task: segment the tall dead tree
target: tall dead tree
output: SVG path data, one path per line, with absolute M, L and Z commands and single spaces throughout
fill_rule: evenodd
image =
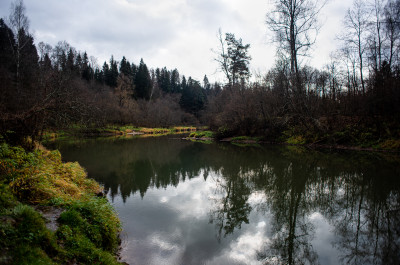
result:
M 370 11 L 368 8 L 367 3 L 363 0 L 355 0 L 352 7 L 347 12 L 344 21 L 344 33 L 340 37 L 344 42 L 345 47 L 351 51 L 349 52 L 357 54 L 357 61 L 362 91 L 363 94 L 365 94 L 365 66 L 366 54 L 368 46 L 366 41 L 369 32 L 370 22 Z
M 268 12 L 267 15 L 266 23 L 268 27 L 275 35 L 273 39 L 274 42 L 278 43 L 278 52 L 287 56 L 290 60 L 291 73 L 295 78 L 293 84 L 297 93 L 303 93 L 300 80 L 299 57 L 307 55 L 310 48 L 315 43 L 317 34 L 320 27 L 317 20 L 318 15 L 322 7 L 325 5 L 326 1 L 302 0 L 273 0 L 274 9 Z

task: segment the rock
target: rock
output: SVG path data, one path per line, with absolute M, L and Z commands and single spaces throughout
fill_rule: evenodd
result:
M 58 207 L 50 206 L 36 206 L 35 209 L 42 215 L 45 220 L 46 224 L 46 227 L 50 230 L 55 232 L 58 229 L 59 225 L 57 221 L 64 209 Z

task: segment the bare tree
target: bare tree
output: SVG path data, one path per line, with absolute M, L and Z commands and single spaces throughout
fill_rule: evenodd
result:
M 395 58 L 395 54 L 398 54 L 399 43 L 400 37 L 400 0 L 389 0 L 385 8 L 385 27 L 386 36 L 388 40 L 388 46 L 387 59 L 390 68 L 394 60 L 399 58 Z
M 25 13 L 26 9 L 23 0 L 17 0 L 11 4 L 9 19 L 9 23 L 14 34 L 15 40 L 15 47 L 13 47 L 13 54 L 15 59 L 16 65 L 16 69 L 17 91 L 19 90 L 20 74 L 22 51 L 25 45 L 27 45 L 30 40 L 24 36 L 28 35 L 29 25 L 29 21 Z
M 383 21 L 384 13 L 384 4 L 385 0 L 375 0 L 372 4 L 372 9 L 373 21 L 371 21 L 371 29 L 370 46 L 371 58 L 373 62 L 373 69 L 376 71 L 380 70 L 383 62 L 384 36 L 383 32 L 384 28 L 384 19 Z
M 221 29 L 219 29 L 217 36 L 219 44 L 219 46 L 218 50 L 211 50 L 216 54 L 216 58 L 214 60 L 218 63 L 219 71 L 223 72 L 229 84 L 230 84 L 232 79 L 229 70 L 228 57 L 225 40 L 224 41 L 223 35 Z
M 274 8 L 272 11 L 268 12 L 266 22 L 270 30 L 275 33 L 274 42 L 278 43 L 278 51 L 289 56 L 290 60 L 291 74 L 295 74 L 296 80 L 296 86 L 297 92 L 301 93 L 301 87 L 299 83 L 300 79 L 299 70 L 299 57 L 307 55 L 308 51 L 315 42 L 320 25 L 318 24 L 317 17 L 320 11 L 327 1 L 301 0 L 273 0 Z
M 352 7 L 347 12 L 344 21 L 344 34 L 338 38 L 344 41 L 344 46 L 352 52 L 357 53 L 357 63 L 358 65 L 361 84 L 363 94 L 365 94 L 365 83 L 364 70 L 365 55 L 368 46 L 366 42 L 369 31 L 369 25 L 370 13 L 368 9 L 367 4 L 364 0 L 355 0 Z

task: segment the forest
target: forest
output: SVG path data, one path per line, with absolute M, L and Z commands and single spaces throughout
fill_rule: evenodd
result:
M 138 63 L 130 62 L 127 57 L 117 58 L 112 57 L 100 66 L 96 62 L 95 56 L 70 45 L 67 41 L 61 41 L 54 46 L 35 40 L 29 30 L 29 22 L 23 1 L 16 1 L 12 6 L 9 18 L 0 20 L 0 134 L 2 139 L 12 144 L 27 145 L 27 140 L 39 140 L 45 131 L 64 129 L 72 127 L 89 128 L 99 128 L 111 125 L 127 125 L 154 127 L 166 127 L 177 125 L 207 126 L 216 133 L 218 139 L 239 135 L 258 136 L 269 142 L 283 142 L 299 144 L 349 145 L 399 149 L 400 79 L 400 0 L 376 1 L 355 0 L 352 6 L 344 16 L 343 25 L 343 34 L 339 37 L 343 45 L 333 54 L 330 61 L 321 70 L 302 63 L 301 57 L 308 55 L 320 29 L 317 19 L 319 11 L 325 6 L 321 1 L 274 1 L 275 9 L 266 14 L 266 25 L 277 48 L 276 62 L 273 68 L 255 78 L 251 78 L 249 51 L 251 47 L 233 33 L 218 33 L 219 46 L 215 50 L 215 59 L 227 82 L 211 84 L 206 75 L 202 81 L 185 76 L 177 70 L 164 67 L 149 68 L 143 59 Z

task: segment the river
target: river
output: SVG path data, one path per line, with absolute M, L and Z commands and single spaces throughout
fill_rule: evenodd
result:
M 144 265 L 161 264 L 339 264 L 400 264 L 400 158 L 394 155 L 348 151 L 309 150 L 297 147 L 283 147 L 268 145 L 243 147 L 224 143 L 205 144 L 182 140 L 176 135 L 155 138 L 107 139 L 67 141 L 60 141 L 47 144 L 52 148 L 59 148 L 65 161 L 77 161 L 86 168 L 89 175 L 103 185 L 123 224 L 121 259 L 127 263 Z

